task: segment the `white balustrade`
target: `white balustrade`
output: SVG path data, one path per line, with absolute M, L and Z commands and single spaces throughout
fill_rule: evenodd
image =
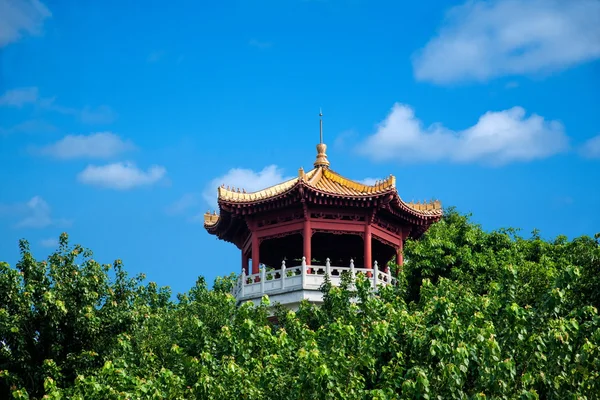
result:
M 361 274 L 370 280 L 372 289 L 377 290 L 379 286 L 396 285 L 398 280 L 392 276 L 388 267 L 381 271 L 376 260 L 372 268 L 356 268 L 352 258 L 348 267 L 332 266 L 328 257 L 324 265 L 308 265 L 304 256 L 299 266 L 287 267 L 286 262 L 282 261 L 280 270 L 267 270 L 263 264 L 257 274 L 248 274 L 243 270 L 232 290 L 232 294 L 239 300 L 260 298 L 263 294 L 272 295 L 300 290 L 318 291 L 325 280 L 325 275 L 329 276 L 331 284 L 339 287 L 343 273 L 349 273 L 353 282 L 357 275 Z
M 281 282 L 281 288 L 284 289 L 285 289 L 285 285 L 286 279 L 285 280 L 286 274 L 286 265 L 285 261 L 286 260 L 282 261 L 281 272 L 280 276 Z

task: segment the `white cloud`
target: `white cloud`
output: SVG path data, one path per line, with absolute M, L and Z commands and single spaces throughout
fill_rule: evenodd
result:
M 39 196 L 35 196 L 25 204 L 29 215 L 17 223 L 16 227 L 23 228 L 43 228 L 52 225 L 51 211 L 47 202 Z
M 5 106 L 22 107 L 23 105 L 35 103 L 38 101 L 39 95 L 37 87 L 26 87 L 22 88 L 19 88 L 6 91 L 0 98 L 0 106 Z M 0 0 L 1 4 L 2 0 Z
M 131 141 L 122 139 L 116 134 L 109 132 L 100 132 L 87 135 L 69 135 L 58 141 L 39 150 L 41 154 L 61 159 L 88 158 L 109 158 L 131 150 L 135 149 L 134 145 Z
M 78 180 L 83 183 L 113 189 L 122 190 L 126 190 L 142 186 L 149 186 L 156 183 L 165 177 L 167 171 L 164 167 L 156 165 L 151 166 L 145 171 L 140 169 L 134 164 L 130 162 L 119 162 L 100 166 L 92 165 L 88 165 L 83 171 L 78 174 Z
M 44 20 L 52 15 L 46 6 L 38 0 L 0 0 L 0 47 L 4 47 L 10 43 L 18 41 L 24 34 L 37 35 L 41 34 Z
M 590 139 L 585 142 L 581 149 L 581 153 L 584 157 L 589 158 L 600 158 L 600 134 Z
M 385 120 L 378 125 L 376 133 L 369 137 L 357 151 L 377 161 L 394 160 L 405 162 L 420 162 L 447 161 L 463 163 L 474 162 L 495 165 L 545 158 L 566 150 L 568 146 L 568 139 L 564 132 L 562 124 L 557 121 L 546 121 L 543 117 L 533 114 L 527 117 L 523 108 L 517 107 L 497 112 L 490 111 L 481 116 L 476 124 L 462 131 L 452 131 L 437 123 L 424 129 L 422 122 L 416 118 L 413 109 L 406 105 L 396 103 Z
M 58 239 L 54 238 L 47 238 L 40 241 L 41 246 L 49 248 L 56 248 L 59 246 L 59 242 Z
M 415 54 L 413 60 L 414 73 L 417 79 L 442 84 L 460 81 L 485 81 L 498 76 L 553 72 L 600 57 L 600 2 L 596 0 L 505 0 L 485 1 L 474 0 L 450 9 L 438 35 L 430 40 L 425 47 Z
M 270 165 L 257 172 L 250 169 L 236 168 L 230 169 L 225 175 L 218 177 L 210 181 L 203 193 L 204 200 L 213 208 L 217 209 L 217 188 L 223 184 L 237 188 L 243 188 L 248 192 L 252 192 L 267 188 L 292 178 L 293 177 L 285 177 L 282 170 L 275 165 Z
M 0 204 L 0 216 L 18 217 L 19 221 L 15 225 L 16 228 L 32 228 L 39 229 L 51 226 L 67 226 L 71 224 L 71 222 L 65 219 L 54 219 L 51 214 L 51 209 L 48 203 L 40 196 L 34 196 L 29 201 L 15 204 Z

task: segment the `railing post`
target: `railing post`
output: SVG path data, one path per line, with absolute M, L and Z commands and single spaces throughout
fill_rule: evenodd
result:
M 392 284 L 391 269 L 388 267 L 386 267 L 387 279 L 389 285 L 391 285 Z
M 328 258 L 326 258 L 325 272 L 328 277 L 329 275 L 329 278 L 331 278 L 330 273 L 330 259 Z
M 375 290 L 377 290 L 378 282 L 378 262 L 376 261 L 374 261 L 374 284 Z
M 350 270 L 352 282 L 354 282 L 355 276 L 355 270 L 354 263 L 353 259 L 350 259 Z
M 285 280 L 287 275 L 286 272 L 286 265 L 285 260 L 282 261 L 281 270 L 281 288 L 284 289 L 285 287 Z
M 260 280 L 261 290 L 261 294 L 264 294 L 264 287 L 266 275 L 266 269 L 264 265 L 262 265 L 260 271 L 261 276 Z
M 305 282 L 305 278 L 307 265 L 306 264 L 306 257 L 304 256 L 302 257 L 301 268 L 301 282 L 302 288 L 304 288 Z
M 243 297 L 245 293 L 246 276 L 246 272 L 244 268 L 242 271 L 241 280 L 241 296 L 239 297 Z

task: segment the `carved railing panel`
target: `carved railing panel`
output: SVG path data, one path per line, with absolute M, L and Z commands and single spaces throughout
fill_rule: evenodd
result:
M 259 273 L 247 275 L 243 272 L 238 279 L 232 290 L 232 294 L 239 300 L 257 298 L 267 295 L 277 294 L 299 290 L 318 290 L 325 280 L 327 274 L 332 285 L 339 287 L 343 273 L 349 273 L 353 280 L 358 275 L 364 276 L 371 282 L 371 286 L 374 290 L 383 285 L 397 285 L 397 279 L 392 276 L 388 268 L 380 270 L 376 260 L 372 268 L 356 267 L 352 259 L 349 266 L 332 266 L 327 258 L 325 265 L 308 265 L 303 257 L 301 265 L 288 268 L 283 260 L 280 270 L 266 270 L 263 266 Z

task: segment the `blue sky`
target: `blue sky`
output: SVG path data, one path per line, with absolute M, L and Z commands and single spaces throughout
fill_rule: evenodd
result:
M 592 235 L 600 230 L 600 114 L 600 2 L 596 0 L 531 0 L 398 2 L 365 0 L 182 2 L 0 0 L 0 258 L 14 265 L 18 257 L 18 238 L 27 238 L 39 259 L 51 253 L 61 232 L 68 232 L 72 240 L 92 249 L 101 263 L 121 258 L 130 273 L 146 272 L 148 279 L 182 293 L 191 287 L 199 274 L 209 279 L 240 269 L 240 251 L 204 232 L 200 216 L 215 207 L 216 187 L 222 183 L 255 191 L 313 166 L 318 135 L 318 111 L 323 107 L 325 140 L 332 169 L 350 178 L 367 181 L 396 174 L 399 194 L 405 201 L 436 198 L 467 213 L 485 228 L 520 227 L 525 235 L 537 227 L 545 237 Z

